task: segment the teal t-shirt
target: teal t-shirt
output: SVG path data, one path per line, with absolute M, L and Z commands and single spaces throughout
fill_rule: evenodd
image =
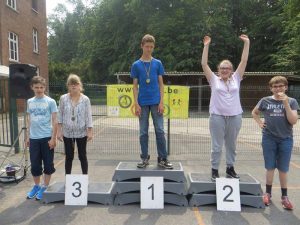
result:
M 53 136 L 52 135 L 52 122 L 51 124 L 52 113 L 58 112 L 56 102 L 51 98 L 47 96 L 45 96 L 41 98 L 34 97 L 27 100 L 27 113 L 29 114 L 30 120 L 30 133 L 29 135 L 31 139 L 39 139 L 49 137 Z

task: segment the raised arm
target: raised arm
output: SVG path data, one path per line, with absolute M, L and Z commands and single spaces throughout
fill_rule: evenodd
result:
M 212 72 L 209 66 L 208 65 L 208 55 L 209 47 L 211 40 L 212 39 L 208 36 L 205 36 L 203 40 L 204 45 L 203 50 L 201 62 L 202 68 L 204 72 L 205 76 L 208 81 L 210 81 L 212 74 Z
M 246 68 L 246 67 L 248 59 L 250 43 L 250 41 L 247 35 L 243 34 L 239 37 L 244 43 L 243 51 L 242 53 L 241 60 L 238 67 L 236 71 L 240 76 L 242 79 Z

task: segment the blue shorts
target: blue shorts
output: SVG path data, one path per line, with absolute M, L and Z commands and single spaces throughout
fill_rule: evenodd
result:
M 262 139 L 262 143 L 263 153 L 265 164 L 265 168 L 268 170 L 272 170 L 276 168 L 280 171 L 283 172 L 288 172 L 291 156 L 293 145 L 293 138 L 291 137 L 283 138 L 279 138 L 274 136 L 270 134 L 265 134 L 264 132 Z
M 30 153 L 31 168 L 31 172 L 33 176 L 41 176 L 43 173 L 49 175 L 53 174 L 55 172 L 54 163 L 54 149 L 50 149 L 49 146 L 48 141 L 52 138 L 48 138 L 34 139 L 30 139 L 30 145 L 29 149 Z M 44 165 L 44 170 L 42 167 L 42 162 Z

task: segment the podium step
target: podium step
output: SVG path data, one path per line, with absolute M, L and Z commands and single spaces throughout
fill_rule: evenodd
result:
M 187 180 L 188 180 L 189 187 L 188 194 L 195 194 L 209 192 L 215 192 L 216 190 L 216 183 L 211 181 L 211 175 L 209 174 L 197 173 L 190 173 Z M 263 192 L 262 191 L 260 183 L 253 177 L 249 174 L 240 174 L 240 192 L 246 194 L 261 196 Z
M 120 194 L 116 195 L 114 202 L 114 205 L 122 205 L 135 203 L 139 203 L 140 201 L 140 193 L 122 193 L 124 194 Z M 165 193 L 164 196 L 164 203 L 171 204 L 179 206 L 188 206 L 188 202 L 185 196 L 184 195 L 180 195 L 168 193 Z
M 114 194 L 120 194 L 128 192 L 140 192 L 140 182 L 115 182 L 115 184 L 113 188 L 111 193 Z M 164 182 L 164 192 L 167 192 L 176 194 L 181 195 L 185 195 L 187 194 L 187 190 L 186 183 L 167 182 Z
M 216 194 L 193 194 L 190 199 L 189 202 L 189 206 L 194 207 L 212 204 L 216 204 L 217 200 L 216 198 Z M 240 195 L 242 205 L 249 206 L 257 208 L 265 208 L 265 206 L 263 202 L 262 196 L 248 195 Z
M 164 177 L 164 181 L 182 182 L 182 183 L 186 182 L 186 180 L 182 166 L 180 162 L 177 162 L 173 163 L 174 168 L 172 169 L 164 169 L 160 167 L 157 166 L 156 162 L 154 162 L 145 168 L 141 169 L 136 167 L 137 163 L 138 162 L 120 162 L 115 170 L 112 180 L 117 182 L 126 181 L 139 181 L 141 176 L 147 176 Z
M 114 183 L 110 182 L 108 183 L 90 183 L 88 187 L 88 201 L 90 202 L 94 202 L 102 204 L 109 205 L 113 204 L 114 199 L 114 195 L 111 192 L 114 185 Z M 65 183 L 63 182 L 56 182 L 48 187 L 46 191 L 44 192 L 42 201 L 45 203 L 57 202 L 66 200 L 65 199 Z

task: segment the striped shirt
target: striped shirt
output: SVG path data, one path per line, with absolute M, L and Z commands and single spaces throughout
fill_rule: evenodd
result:
M 86 95 L 81 94 L 80 98 L 77 104 L 74 107 L 72 104 L 71 98 L 69 94 L 65 94 L 60 97 L 58 112 L 58 124 L 62 124 L 62 128 L 63 136 L 69 138 L 81 138 L 87 136 L 87 129 L 93 127 L 92 121 L 91 104 L 89 99 Z

